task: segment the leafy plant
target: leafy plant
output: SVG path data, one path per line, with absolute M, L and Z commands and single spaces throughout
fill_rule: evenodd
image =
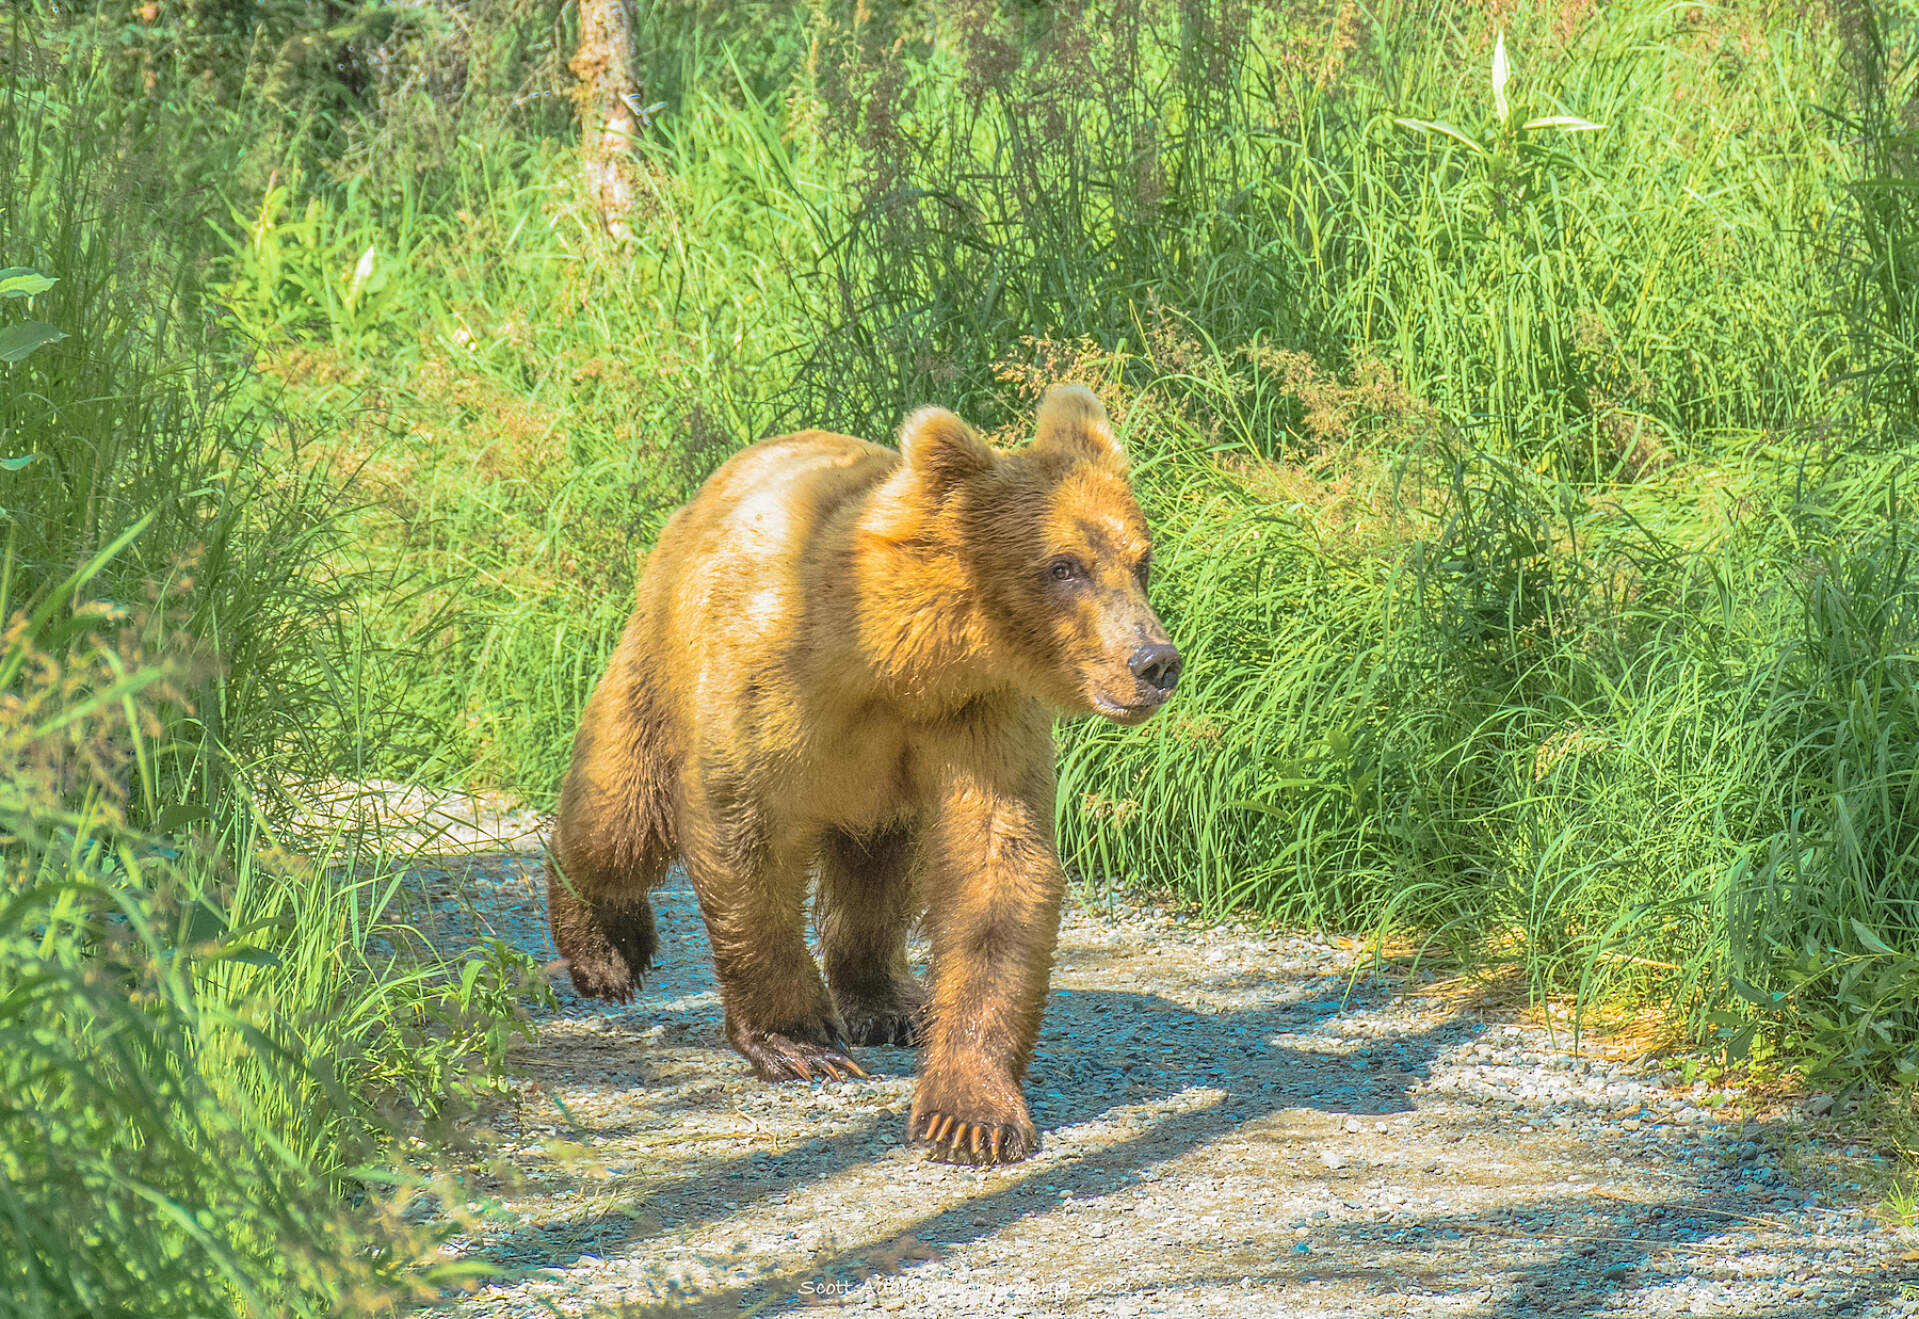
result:
M 65 338 L 65 332 L 44 322 L 28 318 L 0 326 L 0 361 L 10 365 L 18 363 L 38 349 Z M 28 299 L 51 288 L 57 281 L 27 267 L 0 268 L 0 300 Z
M 1496 33 L 1490 68 L 1490 81 L 1494 102 L 1496 122 L 1491 131 L 1472 135 L 1444 121 L 1431 121 L 1405 117 L 1395 118 L 1397 124 L 1417 131 L 1442 134 L 1462 144 L 1475 153 L 1492 158 L 1509 170 L 1517 163 L 1518 153 L 1532 144 L 1520 135 L 1550 129 L 1563 133 L 1604 130 L 1605 126 L 1570 114 L 1556 114 L 1531 117 L 1515 126 L 1512 122 L 1512 109 L 1507 90 L 1511 80 L 1511 68 L 1503 30 Z
M 401 306 L 402 295 L 415 296 L 421 291 L 394 276 L 408 259 L 405 236 L 397 253 L 382 253 L 379 239 L 369 237 L 364 224 L 341 225 L 319 198 L 310 196 L 298 217 L 285 216 L 291 188 L 277 181 L 270 182 L 253 216 L 233 215 L 239 230 L 233 245 L 232 279 L 218 291 L 224 306 L 236 321 L 239 332 L 251 341 L 265 343 L 287 337 L 314 336 L 352 355 L 374 346 Z M 351 191 L 345 209 L 352 211 Z

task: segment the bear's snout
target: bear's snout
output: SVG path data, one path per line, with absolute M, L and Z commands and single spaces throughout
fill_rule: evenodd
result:
M 1133 652 L 1128 662 L 1129 671 L 1141 682 L 1156 691 L 1162 700 L 1171 695 L 1177 683 L 1182 667 L 1182 662 L 1176 647 L 1169 643 L 1155 643 L 1141 646 Z

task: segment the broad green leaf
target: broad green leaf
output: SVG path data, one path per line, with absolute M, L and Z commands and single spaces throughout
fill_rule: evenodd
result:
M 1563 132 L 1596 131 L 1605 129 L 1606 125 L 1592 122 L 1575 116 L 1565 115 L 1554 115 L 1535 118 L 1526 122 L 1522 127 L 1526 129 L 1555 128 Z
M 1484 154 L 1482 147 L 1458 129 L 1442 121 L 1429 121 L 1407 118 L 1396 118 L 1394 122 L 1402 126 L 1425 132 L 1436 132 L 1453 138 L 1477 153 Z
M 222 960 L 250 966 L 268 968 L 283 965 L 282 957 L 271 950 L 249 947 L 223 948 L 215 955 L 217 960 Z
M 1872 930 L 1854 917 L 1850 922 L 1853 929 L 1867 949 L 1873 952 L 1884 954 L 1895 954 L 1895 950 L 1888 945 Z
M 1786 997 L 1783 993 L 1769 993 L 1759 989 L 1736 977 L 1731 977 L 1729 983 L 1734 993 L 1743 999 L 1757 1006 L 1769 1008 L 1777 1007 Z
M 197 943 L 218 938 L 227 931 L 228 923 L 223 913 L 201 900 L 187 908 L 181 932 L 182 942 Z
M 1510 76 L 1510 67 L 1502 30 L 1497 35 L 1492 59 L 1491 76 L 1498 120 L 1503 127 L 1509 120 L 1510 110 L 1506 89 Z
M 20 471 L 35 461 L 40 456 L 36 453 L 29 453 L 19 456 L 0 458 L 0 470 L 9 471 Z
M 53 278 L 45 276 L 32 268 L 16 267 L 0 269 L 0 298 L 17 298 L 31 296 L 51 288 L 57 281 Z
M 161 834 L 169 833 L 187 824 L 211 820 L 211 813 L 206 807 L 175 803 L 163 809 L 153 823 L 153 832 Z
M 0 362 L 17 363 L 39 348 L 67 337 L 64 332 L 44 322 L 30 320 L 0 328 Z

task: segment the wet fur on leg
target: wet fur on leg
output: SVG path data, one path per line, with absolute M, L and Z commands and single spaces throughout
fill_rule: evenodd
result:
M 549 867 L 549 919 L 555 944 L 566 963 L 575 989 L 584 996 L 620 1003 L 632 1001 L 653 961 L 658 946 L 654 914 L 650 903 L 644 896 L 635 901 L 588 904 L 571 892 Z
M 646 895 L 662 881 L 678 847 L 674 819 L 678 759 L 669 723 L 662 717 L 647 652 L 647 631 L 629 623 L 607 672 L 591 697 L 575 740 L 571 765 L 562 792 L 549 845 L 547 914 L 555 943 L 580 994 L 619 1003 L 631 1001 L 658 948 L 653 909 Z

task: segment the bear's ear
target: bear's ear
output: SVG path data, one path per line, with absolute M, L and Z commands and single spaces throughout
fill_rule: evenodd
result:
M 1061 450 L 1116 472 L 1124 472 L 1127 464 L 1125 453 L 1114 435 L 1104 407 L 1091 390 L 1081 385 L 1059 385 L 1048 390 L 1041 403 L 1036 424 L 1035 449 Z
M 942 493 L 965 480 L 990 469 L 996 460 L 991 448 L 954 413 L 940 407 L 925 407 L 908 416 L 901 429 L 899 447 L 909 466 L 931 490 Z

